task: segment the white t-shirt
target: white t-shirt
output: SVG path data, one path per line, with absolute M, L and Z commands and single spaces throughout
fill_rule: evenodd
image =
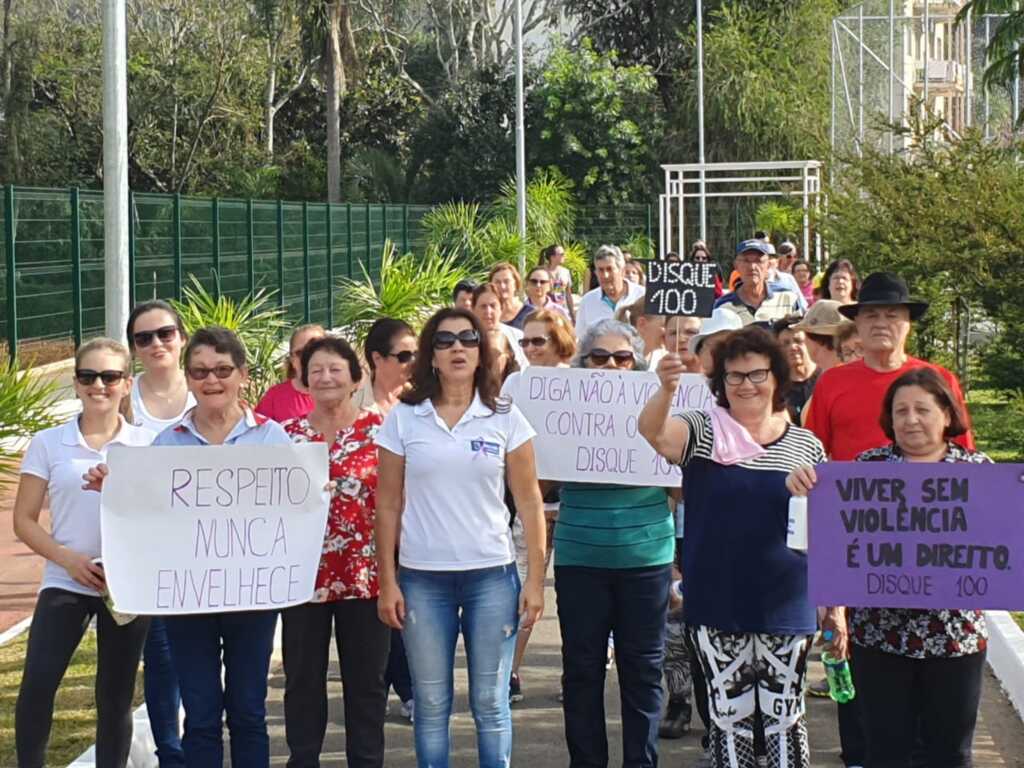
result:
M 82 490 L 83 475 L 98 463 L 105 462 L 109 445 L 149 446 L 156 435 L 150 430 L 123 422 L 116 436 L 98 451 L 88 446 L 81 434 L 77 416 L 62 425 L 41 431 L 32 438 L 21 464 L 21 473 L 37 476 L 47 481 L 52 537 L 57 543 L 94 558 L 101 556 L 100 493 Z M 96 592 L 74 580 L 65 569 L 51 561 L 46 561 L 40 590 L 55 587 L 80 594 L 97 596 Z
M 135 378 L 131 394 L 132 414 L 136 425 L 147 429 L 158 434 L 166 428 L 175 425 L 180 422 L 186 412 L 196 406 L 196 400 L 190 390 L 187 395 L 185 408 L 176 416 L 169 419 L 162 419 L 151 415 L 145 406 L 141 391 L 141 380 L 145 374 L 141 374 Z
M 405 458 L 404 501 L 399 551 L 399 564 L 410 569 L 438 571 L 460 571 L 506 565 L 513 561 L 508 515 L 504 500 L 506 455 L 534 437 L 536 433 L 516 406 L 503 401 L 494 413 L 475 394 L 473 402 L 451 431 L 428 399 L 415 407 L 401 402 L 390 411 L 376 437 L 376 445 Z
M 629 305 L 644 297 L 645 291 L 644 286 L 625 280 L 626 290 L 621 298 L 613 305 L 600 286 L 584 294 L 576 308 L 576 324 L 575 329 L 577 338 L 582 339 L 588 328 L 600 320 L 613 318 L 615 313 L 620 307 Z

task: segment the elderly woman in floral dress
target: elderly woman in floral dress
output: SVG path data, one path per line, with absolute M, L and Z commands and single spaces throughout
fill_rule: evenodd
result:
M 326 336 L 307 343 L 303 353 L 301 376 L 315 403 L 309 415 L 282 423 L 294 442 L 326 442 L 329 447 L 329 476 L 335 483 L 313 600 L 308 603 L 283 610 L 283 652 L 286 681 L 284 704 L 290 768 L 317 768 L 327 723 L 326 686 L 332 623 L 340 662 L 343 687 L 347 764 L 359 768 L 381 768 L 384 764 L 384 725 L 388 689 L 385 680 L 391 632 L 377 616 L 378 584 L 374 535 L 377 477 L 376 433 L 383 420 L 379 412 L 359 409 L 354 399 L 363 373 L 357 355 L 343 339 Z

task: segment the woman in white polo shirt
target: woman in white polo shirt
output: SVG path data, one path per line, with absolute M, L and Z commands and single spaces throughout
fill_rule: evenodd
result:
M 131 384 L 129 351 L 122 345 L 110 339 L 95 339 L 79 347 L 75 360 L 75 392 L 82 402 L 82 412 L 64 424 L 35 434 L 24 456 L 14 511 L 14 530 L 17 537 L 47 561 L 33 617 L 15 715 L 15 736 L 18 765 L 22 768 L 43 768 L 52 720 L 54 698 L 71 658 L 93 618 L 97 621 L 96 728 L 96 765 L 113 768 L 126 766 L 132 737 L 131 706 L 138 666 L 149 625 L 148 618 L 139 617 L 122 626 L 116 622 L 100 597 L 106 591 L 102 566 L 93 561 L 100 556 L 100 497 L 82 489 L 82 474 L 105 459 L 110 445 L 147 446 L 155 434 L 131 423 L 130 396 Z M 50 532 L 39 524 L 45 494 L 49 493 Z
M 464 636 L 470 671 L 470 703 L 476 725 L 480 768 L 505 768 L 511 760 L 511 719 L 508 696 L 511 665 L 518 626 L 532 626 L 543 612 L 544 518 L 534 461 L 532 428 L 514 405 L 498 396 L 499 384 L 492 372 L 490 345 L 478 319 L 465 309 L 445 308 L 430 318 L 421 335 L 411 390 L 389 414 L 375 441 L 380 449 L 376 528 L 380 591 L 378 603 L 381 620 L 402 630 L 413 680 L 417 761 L 420 768 L 446 768 L 449 764 L 449 723 L 453 694 L 453 657 L 460 627 Z M 526 530 L 529 563 L 526 584 L 520 585 L 512 552 L 507 510 L 503 498 L 506 476 Z M 395 549 L 400 551 L 400 568 L 396 568 Z

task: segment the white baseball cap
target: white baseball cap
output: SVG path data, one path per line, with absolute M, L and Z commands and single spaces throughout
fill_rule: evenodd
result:
M 701 343 L 709 337 L 719 333 L 739 330 L 743 328 L 743 321 L 735 311 L 725 305 L 714 309 L 711 317 L 703 320 L 700 333 L 692 337 L 687 344 L 691 354 L 696 354 Z

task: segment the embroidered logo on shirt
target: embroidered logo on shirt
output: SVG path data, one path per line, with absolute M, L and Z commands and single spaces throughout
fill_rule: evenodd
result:
M 478 455 L 482 454 L 496 457 L 500 456 L 500 447 L 499 443 L 488 441 L 481 439 L 473 439 L 471 442 L 471 449 L 473 453 Z

